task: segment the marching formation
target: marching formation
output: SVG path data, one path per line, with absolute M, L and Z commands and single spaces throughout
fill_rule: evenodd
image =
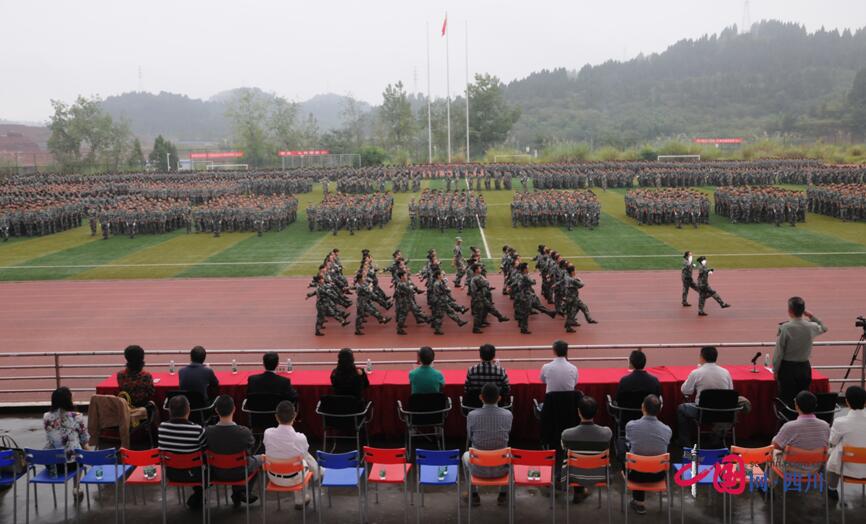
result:
M 453 228 L 460 232 L 467 226 L 474 227 L 476 215 L 481 227 L 485 227 L 487 215 L 487 206 L 483 195 L 465 191 L 441 191 L 434 189 L 425 189 L 416 201 L 414 197 L 408 204 L 410 223 L 411 229 L 438 229 L 441 233 L 447 228 Z
M 297 220 L 298 200 L 293 197 L 253 195 L 229 195 L 210 200 L 205 205 L 193 208 L 192 218 L 199 232 L 211 232 L 218 237 L 221 232 L 256 232 L 259 237 L 266 231 L 281 231 Z
M 685 223 L 697 228 L 699 223 L 705 224 L 709 223 L 709 212 L 710 206 L 708 197 L 699 191 L 691 189 L 679 188 L 666 188 L 662 189 L 638 189 L 628 191 L 624 197 L 626 215 L 637 220 L 640 225 L 676 224 L 678 230 Z
M 775 187 L 750 187 L 732 188 L 716 189 L 715 194 L 715 213 L 729 218 L 732 223 L 774 223 L 777 227 L 783 222 L 788 222 L 793 228 L 797 222 L 805 222 L 807 202 L 805 192 L 788 190 Z
M 382 228 L 391 221 L 393 209 L 394 199 L 391 194 L 383 193 L 361 194 L 355 195 L 339 193 L 327 193 L 319 205 L 311 205 L 307 207 L 306 212 L 310 231 L 331 231 L 335 236 L 340 229 L 346 229 L 350 235 L 361 229 L 371 230 L 375 226 Z
M 834 217 L 847 221 L 861 221 L 866 220 L 866 184 L 832 184 L 823 186 L 811 186 L 806 190 L 808 210 L 811 212 Z
M 600 218 L 600 205 L 596 196 L 591 190 L 576 190 L 570 191 L 545 190 L 528 193 L 518 192 L 514 193 L 514 198 L 511 204 L 511 212 L 512 226 L 560 226 L 567 227 L 570 232 L 575 225 L 581 225 L 590 229 L 598 226 Z

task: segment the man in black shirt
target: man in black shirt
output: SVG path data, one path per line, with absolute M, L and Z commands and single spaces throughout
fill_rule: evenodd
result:
M 617 403 L 621 403 L 629 397 L 639 393 L 661 396 L 661 389 L 659 379 L 645 371 L 646 361 L 646 356 L 641 350 L 635 350 L 630 354 L 629 361 L 629 367 L 632 371 L 621 378 L 617 388 L 616 397 Z M 642 401 L 642 397 L 637 405 Z
M 208 450 L 214 453 L 228 455 L 246 452 L 248 459 L 247 468 L 241 467 L 230 469 L 210 469 L 210 478 L 217 481 L 243 481 L 245 474 L 257 472 L 260 466 L 259 461 L 253 455 L 255 447 L 255 439 L 251 431 L 246 427 L 238 425 L 233 421 L 235 406 L 233 399 L 227 395 L 220 395 L 215 402 L 215 409 L 220 418 L 218 424 L 206 427 L 205 434 Z M 243 485 L 237 486 L 232 486 L 232 500 L 236 508 L 243 502 L 251 504 L 257 500 L 257 496 L 253 495 L 254 475 L 249 482 L 249 496 Z
M 276 373 L 279 360 L 278 354 L 274 352 L 266 352 L 263 357 L 263 365 L 265 370 L 262 374 L 248 376 L 247 385 L 247 395 L 262 394 L 267 394 L 279 396 L 283 400 L 288 400 L 292 402 L 296 402 L 298 397 L 296 390 L 292 387 L 291 380 Z
M 209 396 L 209 390 L 217 390 L 219 382 L 212 369 L 204 365 L 206 357 L 206 350 L 201 346 L 195 346 L 190 352 L 190 364 L 179 370 L 179 386 L 181 390 L 192 392 L 201 395 L 202 400 L 207 403 Z

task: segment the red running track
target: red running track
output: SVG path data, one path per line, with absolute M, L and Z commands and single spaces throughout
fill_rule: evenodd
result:
M 707 305 L 708 317 L 697 317 L 697 297 L 692 294 L 693 308 L 680 306 L 680 274 L 678 270 L 589 272 L 582 275 L 586 285 L 580 294 L 600 324 L 584 324 L 573 334 L 564 333 L 562 318 L 552 320 L 542 314 L 531 317 L 532 335 L 521 335 L 515 322 L 493 323 L 484 334 L 471 334 L 471 325 L 460 328 L 446 318 L 443 336 L 433 336 L 431 328 L 408 323 L 409 336 L 396 336 L 393 322 L 382 327 L 371 318 L 364 336 L 354 336 L 353 326 L 342 327 L 330 320 L 324 337 L 314 337 L 315 299 L 304 300 L 308 278 L 175 279 L 110 281 L 45 281 L 0 283 L 0 352 L 119 350 L 132 342 L 148 349 L 175 349 L 202 345 L 210 349 L 302 348 L 456 346 L 475 346 L 488 342 L 498 345 L 546 345 L 558 337 L 575 344 L 627 344 L 773 341 L 778 322 L 786 319 L 786 299 L 793 294 L 804 296 L 808 306 L 830 329 L 823 340 L 857 340 L 861 331 L 854 327 L 854 317 L 866 313 L 866 268 L 810 269 L 724 270 L 714 273 L 711 284 L 733 307 L 722 311 L 714 301 Z M 695 350 L 658 350 L 647 352 L 651 365 L 683 365 L 695 362 Z M 819 351 L 812 363 L 848 363 L 853 347 Z M 754 349 L 723 350 L 720 363 L 746 364 Z M 501 295 L 501 277 L 491 276 L 498 308 L 510 317 L 513 312 L 509 298 Z M 580 356 L 601 356 L 612 350 L 586 350 Z M 453 292 L 460 303 L 468 304 L 468 298 L 461 288 Z M 333 360 L 333 356 L 311 356 L 305 360 Z M 548 357 L 548 352 L 534 351 L 533 357 Z M 418 295 L 423 308 L 426 296 Z

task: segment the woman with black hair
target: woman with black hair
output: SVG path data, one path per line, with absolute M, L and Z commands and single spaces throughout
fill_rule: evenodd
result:
M 144 350 L 139 345 L 130 345 L 124 351 L 124 356 L 126 360 L 126 365 L 125 369 L 117 372 L 117 380 L 120 391 L 128 394 L 130 401 L 130 407 L 135 408 L 143 407 L 154 398 L 155 391 L 153 377 L 149 372 L 143 371 L 145 356 Z
M 75 449 L 88 449 L 90 437 L 83 415 L 75 411 L 71 390 L 67 387 L 59 387 L 52 393 L 50 410 L 43 415 L 43 424 L 47 440 L 46 449 L 65 449 L 67 463 L 63 465 L 56 465 L 56 471 L 61 475 L 76 468 Z M 80 497 L 80 493 L 76 488 L 76 497 Z
M 354 354 L 350 348 L 342 348 L 338 354 L 338 359 L 337 366 L 333 369 L 330 377 L 333 388 L 336 395 L 345 395 L 363 398 L 365 389 L 369 387 L 369 381 L 365 371 L 355 365 Z

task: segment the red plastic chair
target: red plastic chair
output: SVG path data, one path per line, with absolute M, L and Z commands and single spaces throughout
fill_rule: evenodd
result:
M 378 484 L 403 484 L 404 513 L 408 521 L 408 474 L 413 465 L 407 461 L 406 448 L 374 448 L 364 445 L 363 452 L 365 464 L 369 466 L 369 473 L 367 477 L 367 482 L 376 485 L 376 503 L 379 503 L 378 490 Z M 364 515 L 367 516 L 368 496 L 364 497 Z
M 121 448 L 120 453 L 121 464 L 135 467 L 131 474 L 123 480 L 122 489 L 122 503 L 123 507 L 122 522 L 125 524 L 126 494 L 126 486 L 158 486 L 162 487 L 164 478 L 160 465 L 161 463 L 159 450 L 155 448 L 141 451 L 137 451 Z M 148 478 L 145 474 L 145 468 L 154 468 L 152 478 Z M 163 524 L 166 520 L 166 515 L 163 513 Z
M 825 506 L 825 521 L 829 524 L 829 499 L 826 480 L 826 464 L 829 456 L 827 447 L 812 449 L 805 449 L 788 445 L 784 450 L 776 463 L 772 467 L 773 473 L 783 480 L 783 487 L 793 484 L 798 484 L 802 486 L 814 481 L 816 475 L 820 476 L 823 487 Z M 786 522 L 786 495 L 787 489 L 783 489 L 782 496 L 783 524 Z M 793 471 L 788 470 L 793 466 Z M 812 473 L 803 472 L 808 471 Z
M 207 501 L 206 474 L 204 460 L 204 453 L 200 451 L 189 453 L 177 453 L 161 450 L 160 456 L 162 467 L 162 475 L 164 479 L 162 487 L 162 492 L 163 515 L 164 519 L 167 512 L 166 503 L 166 488 L 171 487 L 180 488 L 179 497 L 181 497 L 183 492 L 183 488 L 190 487 L 190 488 L 201 487 L 203 495 L 203 500 L 202 523 L 207 524 Z M 166 474 L 166 468 L 181 470 L 199 470 L 201 480 L 188 482 L 176 481 L 170 480 Z
M 471 447 L 468 452 L 470 467 L 465 469 L 471 498 L 471 488 L 474 486 L 484 486 L 511 487 L 511 476 L 510 472 L 511 458 L 511 448 L 504 448 L 497 450 L 479 450 Z M 490 478 L 478 477 L 471 473 L 472 466 L 479 467 L 509 467 L 509 472 L 500 477 Z M 509 523 L 513 522 L 512 507 L 511 501 L 509 499 Z M 471 499 L 468 510 L 468 523 L 471 524 Z M 509 498 L 512 494 L 509 489 Z
M 866 479 L 853 477 L 845 476 L 845 464 L 857 464 L 866 465 L 866 447 L 857 447 L 844 445 L 842 450 L 840 479 L 841 487 L 842 515 L 842 523 L 845 524 L 845 483 L 857 484 L 866 487 Z
M 554 472 L 556 461 L 556 450 L 526 450 L 515 448 L 510 449 L 512 469 L 510 489 L 512 493 L 511 504 L 515 506 L 516 494 L 513 489 L 518 486 L 527 486 L 531 487 L 542 486 L 547 486 L 551 488 L 551 498 L 552 518 L 555 523 L 556 516 Z M 530 478 L 529 473 L 537 470 L 539 476 Z M 510 512 L 514 512 L 513 506 Z
M 624 501 L 629 491 L 638 491 L 659 492 L 659 501 L 661 510 L 662 493 L 667 492 L 668 498 L 668 522 L 671 523 L 671 509 L 672 505 L 669 474 L 670 468 L 670 453 L 654 456 L 642 456 L 627 452 L 625 462 L 625 470 L 623 474 L 625 484 L 622 501 L 622 505 L 625 515 L 625 520 L 627 524 L 629 511 L 625 507 Z M 665 473 L 665 478 L 661 480 L 652 482 L 638 482 L 627 479 L 630 471 L 646 473 Z
M 316 490 L 311 485 L 314 473 L 308 469 L 301 456 L 286 460 L 275 460 L 265 456 L 262 466 L 263 471 L 262 488 L 262 522 L 265 523 L 267 511 L 266 504 L 266 497 L 268 492 L 277 492 L 277 499 L 278 509 L 280 509 L 280 500 L 279 493 L 294 493 L 300 491 L 305 502 L 302 511 L 302 521 L 306 523 L 306 496 L 309 488 L 312 493 L 314 510 L 318 511 Z M 289 486 L 283 486 L 273 483 L 270 478 L 271 474 L 276 476 L 285 477 L 296 475 L 303 475 L 302 482 Z
M 599 488 L 603 487 L 607 489 L 608 522 L 611 522 L 610 479 L 610 460 L 609 449 L 602 452 L 589 452 L 585 453 L 575 450 L 568 450 L 566 462 L 566 481 L 565 485 L 566 493 L 566 524 L 569 524 L 569 510 L 571 494 L 571 488 L 578 487 L 587 487 L 591 485 Z M 577 471 L 594 471 L 595 470 L 604 469 L 604 476 L 589 474 L 573 473 Z M 601 492 L 599 489 L 599 504 L 597 508 L 601 509 Z
M 245 451 L 240 453 L 228 454 L 219 454 L 208 450 L 206 453 L 208 468 L 208 480 L 210 485 L 216 488 L 217 501 L 219 501 L 219 486 L 229 487 L 244 486 L 245 490 L 245 499 L 249 500 L 250 491 L 249 486 L 250 481 L 255 477 L 258 472 L 258 468 L 250 472 L 249 465 L 248 455 Z M 214 473 L 220 470 L 235 470 L 242 468 L 244 471 L 244 478 L 240 480 L 230 481 L 213 479 Z M 246 502 L 246 522 L 249 524 L 249 508 L 250 504 Z M 208 515 L 208 521 L 210 521 L 210 515 Z
M 755 483 L 755 479 L 762 479 L 759 484 L 766 484 L 767 488 L 769 492 L 770 522 L 773 522 L 773 497 L 774 493 L 773 484 L 771 480 L 771 470 L 773 463 L 773 455 L 774 447 L 771 445 L 759 448 L 748 448 L 736 446 L 731 446 L 731 454 L 739 456 L 743 460 L 747 473 L 750 473 L 751 482 Z M 752 520 L 754 520 L 754 490 L 750 488 L 750 508 Z M 733 514 L 733 497 L 727 509 L 731 512 L 731 521 Z

